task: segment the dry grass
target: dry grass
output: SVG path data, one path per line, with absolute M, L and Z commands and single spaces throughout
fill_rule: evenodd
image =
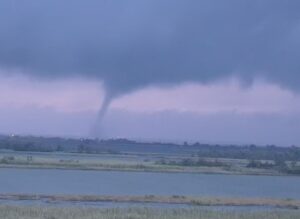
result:
M 39 200 L 54 201 L 77 202 L 107 202 L 142 203 L 154 203 L 177 204 L 184 204 L 198 206 L 265 206 L 282 208 L 293 209 L 300 209 L 300 201 L 291 199 L 256 199 L 234 198 L 205 198 L 199 197 L 177 196 L 158 196 L 154 195 L 138 196 L 111 196 L 107 195 L 102 196 L 84 195 L 40 195 L 18 194 L 0 194 L 0 200 Z
M 3 219 L 299 219 L 300 215 L 299 211 L 276 211 L 254 212 L 244 212 L 222 211 L 217 211 L 196 209 L 164 209 L 142 208 L 133 208 L 123 209 L 119 208 L 111 209 L 83 208 L 64 208 L 30 207 L 8 206 L 0 206 L 0 218 Z

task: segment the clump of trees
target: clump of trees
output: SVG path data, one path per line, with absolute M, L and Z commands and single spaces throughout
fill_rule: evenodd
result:
M 274 169 L 279 171 L 283 173 L 294 174 L 300 174 L 300 166 L 299 166 L 297 161 L 295 160 L 291 161 L 287 161 L 285 160 L 281 157 L 271 161 L 252 160 L 250 160 L 246 167 L 249 168 L 268 169 Z
M 246 167 L 249 168 L 255 168 L 270 169 L 274 167 L 276 165 L 272 162 L 266 161 L 255 160 L 251 160 L 251 162 L 250 160 Z
M 300 161 L 300 147 L 293 146 L 289 147 L 280 147 L 273 145 L 262 146 L 252 145 L 225 145 L 196 143 L 192 144 L 185 142 L 182 144 L 155 142 L 140 142 L 123 139 L 109 139 L 105 140 L 76 138 L 78 139 L 51 137 L 19 136 L 13 135 L 15 136 L 0 135 L 0 149 L 19 151 L 50 152 L 62 152 L 85 153 L 91 153 L 95 154 L 100 153 L 146 153 L 169 154 L 184 155 L 202 158 L 222 158 L 237 159 L 260 160 L 269 160 Z M 191 161 L 183 161 L 189 165 L 191 165 Z M 252 164 L 256 166 L 260 164 Z
M 168 160 L 162 159 L 156 162 L 156 164 L 165 165 L 185 166 L 190 166 L 199 167 L 203 166 L 208 167 L 227 167 L 228 165 L 224 163 L 217 160 L 213 160 L 213 161 L 200 158 L 196 160 L 195 159 L 191 159 L 185 158 L 187 159 L 177 160 Z
M 15 157 L 13 156 L 5 156 L 0 159 L 0 163 L 4 164 L 8 164 L 14 161 L 15 159 Z

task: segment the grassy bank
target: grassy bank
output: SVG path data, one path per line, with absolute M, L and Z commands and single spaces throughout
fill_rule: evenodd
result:
M 140 208 L 116 209 L 79 208 L 62 208 L 30 207 L 2 206 L 0 206 L 0 218 L 3 219 L 263 219 L 299 219 L 300 215 L 298 211 L 276 211 L 254 212 L 244 212 L 222 211 L 216 211 L 196 209 L 162 209 Z
M 45 154 L 25 155 L 20 154 L 0 155 L 0 168 L 33 168 L 62 169 L 91 170 L 126 171 L 154 172 L 187 173 L 205 173 L 228 174 L 259 175 L 281 175 L 286 174 L 274 169 L 250 168 L 245 167 L 249 163 L 245 160 L 229 159 L 201 159 L 201 162 L 192 160 L 196 158 L 186 158 L 180 161 L 181 158 L 172 156 L 160 158 L 148 156 L 147 158 L 142 158 L 138 156 L 126 155 L 113 155 L 109 158 L 104 155 L 98 155 L 94 157 L 84 156 L 76 154 L 72 155 L 68 154 L 61 154 L 57 155 L 49 153 L 43 153 Z
M 0 194 L 0 200 L 41 200 L 48 202 L 56 202 L 60 201 L 69 202 L 111 202 L 144 203 L 151 203 L 174 204 L 183 204 L 197 206 L 259 206 L 274 207 L 290 209 L 300 209 L 300 201 L 291 199 L 263 199 L 259 198 L 255 199 L 237 198 L 209 198 L 199 197 L 177 196 L 178 195 L 171 196 L 158 196 L 154 195 L 138 196 L 111 196 L 107 195 L 102 196 L 84 195 L 40 195 L 18 194 Z

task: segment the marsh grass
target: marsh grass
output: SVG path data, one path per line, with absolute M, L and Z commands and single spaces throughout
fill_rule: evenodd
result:
M 106 209 L 88 208 L 74 208 L 44 207 L 36 207 L 4 206 L 0 206 L 0 218 L 3 219 L 299 219 L 300 215 L 299 211 L 270 211 L 248 212 L 226 211 L 218 211 L 199 209 L 195 208 L 191 209 L 167 209 L 145 208 L 125 208 L 127 209 L 119 208 Z
M 281 208 L 290 209 L 300 209 L 300 201 L 291 199 L 265 199 L 259 198 L 255 199 L 237 198 L 215 198 L 213 197 L 209 198 L 201 197 L 179 196 L 175 195 L 171 196 L 145 195 L 146 196 L 128 196 L 92 195 L 42 195 L 34 194 L 36 195 L 24 194 L 0 194 L 0 200 L 6 201 L 11 200 L 17 201 L 18 200 L 26 200 L 30 201 L 35 200 L 40 200 L 52 202 L 52 201 L 75 202 L 99 202 L 132 203 L 150 203 L 173 204 L 184 204 L 194 206 L 260 206 L 264 207 L 264 206 Z

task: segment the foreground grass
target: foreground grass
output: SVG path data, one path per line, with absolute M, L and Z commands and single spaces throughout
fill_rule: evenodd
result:
M 132 208 L 124 209 L 120 208 L 108 209 L 86 208 L 71 208 L 37 207 L 4 206 L 0 206 L 0 218 L 3 219 L 299 219 L 300 215 L 299 211 L 275 211 L 253 212 L 218 211 L 198 209 L 171 209 L 137 208 Z
M 0 194 L 0 200 L 6 201 L 11 200 L 9 201 L 26 200 L 31 201 L 35 200 L 51 202 L 57 202 L 61 201 L 66 202 L 99 202 L 132 203 L 149 203 L 172 204 L 183 204 L 195 206 L 251 206 L 272 207 L 290 209 L 300 209 L 300 201 L 291 199 L 266 199 L 256 198 L 258 199 L 250 198 L 247 199 L 243 198 L 213 198 L 181 196 L 174 195 L 172 196 L 159 196 L 155 195 L 135 196 L 126 196 L 94 195 L 43 195 L 17 194 Z

